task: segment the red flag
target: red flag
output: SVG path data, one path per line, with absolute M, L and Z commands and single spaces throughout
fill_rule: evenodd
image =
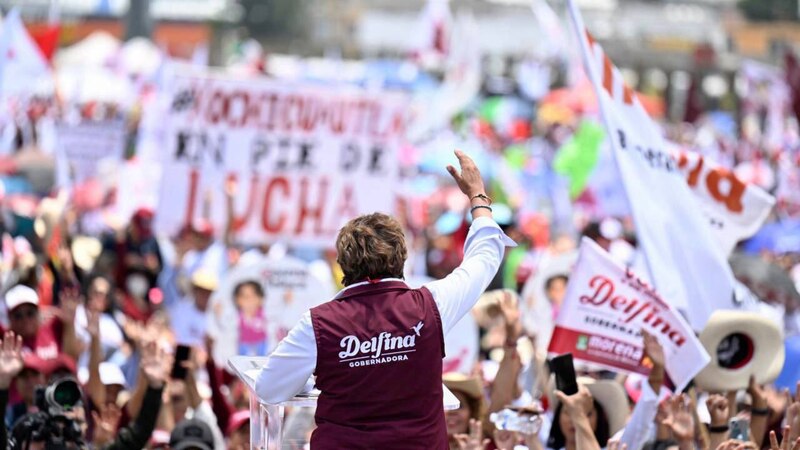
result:
M 52 64 L 52 59 L 58 46 L 60 31 L 60 24 L 47 24 L 49 25 L 37 26 L 31 26 L 28 31 L 35 42 L 48 62 Z

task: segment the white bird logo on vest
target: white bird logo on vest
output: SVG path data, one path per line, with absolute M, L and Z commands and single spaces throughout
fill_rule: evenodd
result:
M 420 336 L 420 331 L 424 325 L 422 321 L 421 321 L 415 326 L 410 327 L 414 330 L 414 331 L 417 336 Z

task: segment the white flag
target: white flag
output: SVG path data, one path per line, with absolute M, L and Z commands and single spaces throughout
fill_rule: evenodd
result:
M 447 68 L 444 81 L 434 95 L 422 100 L 416 106 L 418 112 L 408 130 L 408 136 L 412 141 L 424 138 L 431 132 L 447 126 L 452 117 L 469 105 L 480 91 L 481 79 L 481 55 L 478 45 L 479 37 L 474 17 L 470 14 L 465 13 L 459 15 L 453 29 L 452 46 L 448 57 Z
M 755 184 L 745 182 L 732 171 L 697 153 L 683 150 L 676 144 L 668 143 L 688 184 L 696 196 L 712 230 L 713 234 L 725 255 L 729 255 L 739 241 L 749 238 L 760 229 L 775 204 L 775 198 Z
M 614 155 L 635 222 L 638 240 L 644 256 L 650 279 L 663 298 L 687 313 L 690 324 L 697 330 L 702 329 L 713 311 L 717 309 L 732 309 L 736 307 L 733 294 L 733 276 L 722 248 L 717 244 L 700 206 L 679 169 L 677 159 L 667 150 L 665 140 L 631 89 L 624 84 L 621 74 L 584 27 L 581 15 L 573 0 L 569 0 L 570 13 L 581 48 L 586 70 L 595 89 Z
M 18 10 L 14 8 L 7 16 L 0 34 L 0 91 L 3 97 L 32 93 L 38 88 L 40 83 L 52 83 L 52 74 L 45 58 L 38 47 L 28 33 L 23 23 Z
M 428 0 L 419 18 L 419 29 L 417 34 L 419 54 L 423 58 L 431 57 L 439 60 L 445 57 L 449 52 L 449 36 L 452 19 L 449 6 L 449 0 Z

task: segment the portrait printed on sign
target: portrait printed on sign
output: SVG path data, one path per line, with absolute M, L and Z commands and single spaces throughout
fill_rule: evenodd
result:
M 212 327 L 215 335 L 215 357 L 225 360 L 234 355 L 263 356 L 268 354 L 309 309 L 331 299 L 334 294 L 333 286 L 321 280 L 310 271 L 307 263 L 294 257 L 270 258 L 265 256 L 261 260 L 231 270 L 221 283 L 219 288 L 212 299 L 213 323 Z

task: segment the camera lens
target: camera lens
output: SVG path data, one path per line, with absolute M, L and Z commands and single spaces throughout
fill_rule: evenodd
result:
M 57 406 L 65 410 L 69 410 L 76 406 L 81 401 L 82 395 L 80 388 L 77 382 L 71 379 L 64 379 L 55 382 L 50 387 L 49 385 L 47 394 L 48 402 L 53 406 Z

